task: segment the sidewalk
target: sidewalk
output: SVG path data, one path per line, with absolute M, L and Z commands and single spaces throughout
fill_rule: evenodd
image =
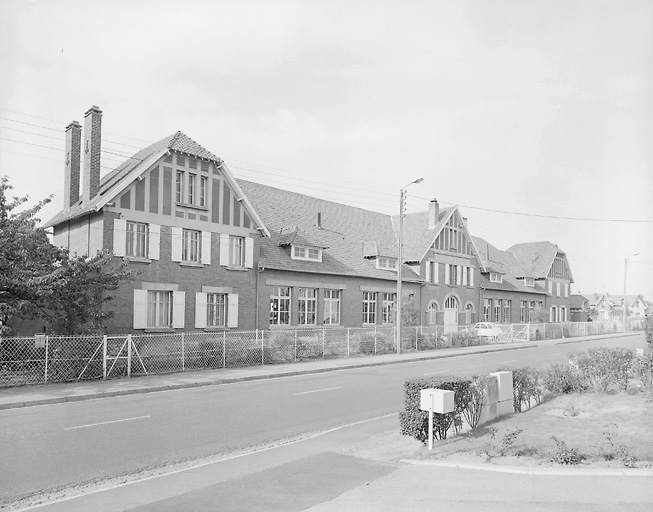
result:
M 458 348 L 448 348 L 429 351 L 335 359 L 323 359 L 305 362 L 256 366 L 237 368 L 195 370 L 182 373 L 162 374 L 105 380 L 69 383 L 57 383 L 0 389 L 0 410 L 6 409 L 94 399 L 126 395 L 223 384 L 251 380 L 256 380 L 339 370 L 460 356 L 466 354 L 513 350 L 544 345 L 575 343 L 596 339 L 606 339 L 625 336 L 621 334 L 599 335 L 518 343 L 511 343 Z M 635 336 L 642 333 L 625 333 L 626 336 Z

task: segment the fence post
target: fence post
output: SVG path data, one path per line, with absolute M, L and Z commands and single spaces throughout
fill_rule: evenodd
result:
M 262 335 L 261 338 L 261 365 L 264 365 L 264 339 Z M 260 330 L 256 329 L 256 334 L 258 340 L 259 331 Z
M 294 360 L 296 363 L 297 359 L 297 345 L 298 331 L 296 328 L 294 331 Z
M 181 357 L 182 371 L 185 371 L 185 335 L 183 331 L 181 334 Z
M 103 379 L 106 379 L 107 375 L 107 342 L 108 338 L 105 334 L 103 337 Z
M 226 368 L 226 331 L 223 331 L 223 368 Z
M 375 324 L 374 331 L 374 354 L 377 355 L 377 328 Z
M 350 357 L 350 328 L 347 328 L 347 357 Z
M 127 339 L 127 374 L 129 378 L 131 375 L 131 367 L 132 345 L 132 339 L 131 334 L 128 334 Z
M 326 329 L 322 328 L 322 349 L 323 355 L 322 353 L 323 360 L 325 357 L 325 330 Z
M 47 383 L 48 377 L 48 362 L 49 342 L 49 337 L 47 334 L 45 337 L 45 363 L 44 378 L 44 382 Z
M 418 330 L 419 329 L 416 325 L 415 330 L 415 350 L 418 351 L 418 339 L 419 335 Z

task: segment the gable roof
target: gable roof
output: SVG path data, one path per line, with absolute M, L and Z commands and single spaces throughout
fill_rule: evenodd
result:
M 389 270 L 377 269 L 375 260 L 364 258 L 364 242 L 375 241 L 379 256 L 397 256 L 396 242 L 390 216 L 384 214 L 321 199 L 249 181 L 238 179 L 238 183 L 259 213 L 272 234 L 270 239 L 262 238 L 261 243 L 260 265 L 267 268 L 280 270 L 364 277 L 396 281 L 397 272 Z M 280 240 L 286 244 L 297 239 L 284 235 L 289 231 L 294 232 L 309 245 L 326 248 L 322 256 L 322 263 L 292 259 L 288 247 L 281 246 Z M 419 277 L 410 266 L 404 265 L 403 270 L 406 281 L 420 281 Z M 321 219 L 318 227 L 318 212 Z
M 101 179 L 98 193 L 86 203 L 81 201 L 67 209 L 62 210 L 43 226 L 47 228 L 82 216 L 92 212 L 97 211 L 110 202 L 153 164 L 170 151 L 174 151 L 198 159 L 212 162 L 221 169 L 226 179 L 233 187 L 236 194 L 240 196 L 246 208 L 256 223 L 269 237 L 269 233 L 258 215 L 240 189 L 231 173 L 222 160 L 180 131 L 158 141 L 137 152 Z
M 517 259 L 513 254 L 500 250 L 480 237 L 472 237 L 473 244 L 477 251 L 477 258 L 481 267 L 481 272 L 480 285 L 485 289 L 512 291 L 518 291 L 523 293 L 542 294 L 547 294 L 543 287 L 537 282 L 534 287 L 525 286 L 523 281 L 518 278 L 526 277 L 525 272 Z M 502 283 L 491 282 L 488 277 L 482 274 L 492 272 L 503 274 Z
M 585 296 L 578 294 L 570 294 L 570 309 L 582 309 L 585 303 L 589 307 L 590 302 Z
M 561 254 L 565 260 L 570 277 L 570 281 L 573 282 L 571 271 L 566 260 L 566 254 L 558 246 L 547 241 L 523 243 L 513 245 L 506 251 L 513 254 L 527 273 L 526 277 L 532 277 L 536 279 L 542 279 L 547 278 L 554 261 L 557 254 Z

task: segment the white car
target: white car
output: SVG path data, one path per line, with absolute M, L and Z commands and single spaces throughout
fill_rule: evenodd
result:
M 501 336 L 502 332 L 501 328 L 493 323 L 481 322 L 475 324 L 473 329 L 476 336 L 480 338 L 485 338 L 489 339 L 496 340 Z

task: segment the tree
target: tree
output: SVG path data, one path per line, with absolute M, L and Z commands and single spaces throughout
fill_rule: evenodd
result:
M 44 321 L 49 332 L 65 334 L 79 334 L 100 331 L 104 326 L 105 321 L 114 315 L 106 306 L 112 297 L 105 292 L 115 290 L 121 283 L 132 279 L 132 274 L 123 263 L 117 265 L 113 263 L 111 254 L 103 252 L 93 257 L 71 256 L 68 251 L 51 244 L 44 229 L 37 226 L 40 221 L 35 215 L 50 201 L 51 197 L 42 200 L 33 207 L 18 211 L 28 200 L 28 196 L 9 198 L 8 193 L 13 188 L 3 176 L 0 180 L 0 321 L 0 332 L 8 332 L 7 320 L 23 317 L 39 318 Z

